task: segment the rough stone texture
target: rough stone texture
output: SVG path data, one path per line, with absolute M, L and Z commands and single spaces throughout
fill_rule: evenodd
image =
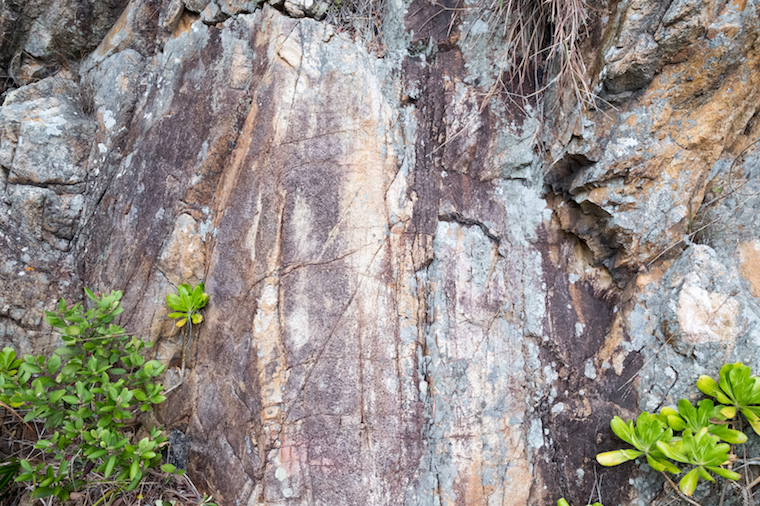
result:
M 0 109 L 0 338 L 25 350 L 43 350 L 56 344 L 40 318 L 59 296 L 81 299 L 81 287 L 125 290 L 123 325 L 155 341 L 157 357 L 168 364 L 182 356 L 182 341 L 166 318 L 164 298 L 178 284 L 204 282 L 211 298 L 203 324 L 187 345 L 187 377 L 157 414 L 183 443 L 191 477 L 222 504 L 531 505 L 585 501 L 600 476 L 604 504 L 647 504 L 666 495 L 661 478 L 635 466 L 596 470 L 594 454 L 621 446 L 608 428 L 611 416 L 632 417 L 694 395 L 694 379 L 736 359 L 759 368 L 760 273 L 759 163 L 758 2 L 623 1 L 594 9 L 584 47 L 590 82 L 601 98 L 594 108 L 581 110 L 571 91 L 551 86 L 543 100 L 519 104 L 494 90 L 502 46 L 479 15 L 455 2 L 387 2 L 383 46 L 368 45 L 321 21 L 318 2 L 166 1 L 132 0 L 79 68 L 11 91 Z M 10 2 L 0 16 L 0 31 L 16 11 Z M 33 19 L 50 20 L 60 11 L 57 3 Z M 171 369 L 165 383 L 178 384 L 178 370 Z
M 9 94 L 0 110 L 0 170 L 2 174 L 2 198 L 0 202 L 0 287 L 0 338 L 14 343 L 20 353 L 48 350 L 56 344 L 57 336 L 41 326 L 45 308 L 51 308 L 62 295 L 70 298 L 81 297 L 76 260 L 70 244 L 79 230 L 78 224 L 85 201 L 87 163 L 95 121 L 83 113 L 76 98 L 78 87 L 76 82 L 62 75 L 21 88 Z
M 47 0 L 9 0 L 0 6 L 0 34 L 4 35 L 0 41 L 0 66 L 7 71 L 7 79 L 2 87 L 3 92 L 9 84 L 17 85 L 30 83 L 53 74 L 59 69 L 73 66 L 95 48 L 130 0 L 61 0 L 52 2 Z
M 690 43 L 679 42 L 679 59 L 655 64 L 657 75 L 641 80 L 632 77 L 640 91 L 613 109 L 600 104 L 600 110 L 582 115 L 559 114 L 554 118 L 562 143 L 552 143 L 552 161 L 546 179 L 567 204 L 557 211 L 564 228 L 582 238 L 593 251 L 595 258 L 622 277 L 649 263 L 671 244 L 682 237 L 703 201 L 709 173 L 724 152 L 735 152 L 746 144 L 743 133 L 758 110 L 758 38 L 758 23 L 755 4 L 729 2 L 714 8 L 692 9 L 693 2 L 673 2 L 660 23 L 664 25 L 671 14 L 683 25 L 708 25 L 704 36 L 696 37 L 702 30 L 691 31 Z M 626 40 L 646 36 L 657 19 L 657 2 L 638 2 L 647 5 L 651 13 L 623 16 L 619 24 L 611 23 L 610 30 L 625 34 Z M 600 84 L 607 86 L 611 79 L 608 62 L 600 74 Z M 606 56 L 619 43 L 614 40 L 603 45 Z M 623 52 L 633 58 L 644 57 L 642 51 Z M 636 64 L 632 64 L 619 76 L 635 73 Z M 670 12 L 680 6 L 684 10 L 677 15 Z M 654 22 L 644 22 L 647 16 L 655 16 Z

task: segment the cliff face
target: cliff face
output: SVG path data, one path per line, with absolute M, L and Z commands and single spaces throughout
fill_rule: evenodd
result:
M 183 0 L 85 3 L 98 15 L 80 26 L 67 21 L 75 6 L 62 0 L 26 12 L 24 23 L 5 23 L 33 4 L 3 3 L 4 55 L 14 73 L 0 111 L 0 337 L 27 353 L 56 346 L 41 316 L 61 295 L 77 301 L 83 287 L 125 290 L 123 325 L 155 341 L 159 360 L 181 356 L 182 341 L 166 318 L 164 298 L 178 284 L 204 282 L 211 297 L 200 332 L 187 348 L 188 372 L 157 417 L 189 437 L 189 473 L 222 504 L 548 504 L 563 495 L 583 502 L 595 483 L 595 453 L 617 447 L 608 419 L 666 406 L 693 392 L 699 374 L 716 375 L 721 363 L 739 360 L 758 369 L 760 241 L 758 163 L 758 2 L 630 0 L 591 7 L 581 50 L 597 103 L 582 109 L 571 89 L 551 85 L 541 99 L 524 102 L 495 87 L 503 45 L 478 8 L 389 1 L 383 8 L 382 43 L 358 39 L 322 20 L 318 4 Z M 605 504 L 647 502 L 664 491 L 657 476 L 631 468 L 598 470 Z M 87 54 L 62 63 L 56 57 L 62 37 L 68 54 Z M 169 372 L 166 384 L 177 383 L 177 371 Z

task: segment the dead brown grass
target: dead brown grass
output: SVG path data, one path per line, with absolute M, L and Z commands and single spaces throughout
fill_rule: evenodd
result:
M 517 90 L 517 95 L 523 98 L 531 98 L 538 95 L 555 83 L 563 89 L 571 88 L 580 104 L 587 104 L 593 101 L 593 94 L 587 80 L 586 68 L 581 55 L 580 43 L 587 34 L 588 5 L 582 0 L 483 0 L 483 5 L 490 13 L 489 25 L 492 30 L 501 30 L 505 45 L 503 56 L 507 61 L 500 79 L 500 83 L 511 90 Z M 544 79 L 551 75 L 549 82 Z
M 335 26 L 340 30 L 349 32 L 369 42 L 372 47 L 382 45 L 382 41 L 385 0 L 331 0 L 326 12 L 325 21 Z

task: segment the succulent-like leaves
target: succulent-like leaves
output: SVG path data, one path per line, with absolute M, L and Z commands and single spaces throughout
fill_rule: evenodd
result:
M 684 430 L 682 440 L 670 445 L 660 441 L 656 444 L 661 452 L 670 459 L 695 466 L 680 480 L 679 487 L 689 497 L 694 491 L 700 477 L 708 481 L 714 481 L 708 470 L 720 475 L 729 479 L 739 479 L 739 474 L 718 467 L 727 463 L 730 446 L 724 443 L 719 444 L 719 438 L 708 433 L 708 428 L 704 427 L 695 434 L 688 428 Z
M 620 449 L 622 450 L 617 450 L 601 453 L 596 456 L 598 463 L 607 467 L 618 465 L 636 458 L 643 454 L 641 451 L 628 449 Z
M 720 370 L 719 384 L 707 376 L 700 377 L 697 383 L 698 388 L 704 393 L 715 398 L 721 403 L 728 405 L 721 408 L 720 413 L 727 418 L 733 418 L 738 410 L 743 413 L 756 433 L 760 435 L 760 385 L 760 378 L 751 375 L 751 369 L 740 362 L 725 365 Z
M 721 390 L 717 383 L 709 376 L 703 375 L 697 380 L 697 388 L 704 394 L 717 399 L 722 404 L 728 404 L 732 402 Z
M 564 499 L 566 498 L 562 498 L 558 500 L 557 505 L 558 506 L 569 506 L 569 503 Z M 596 502 L 591 505 L 587 505 L 590 506 L 603 506 L 601 503 L 597 502 Z
M 722 412 L 724 406 L 719 405 L 715 406 L 713 402 L 709 399 L 703 400 L 698 403 L 698 408 L 695 408 L 687 399 L 680 399 L 678 406 L 678 412 L 671 408 L 667 407 L 661 410 L 660 415 L 666 418 L 669 426 L 676 431 L 683 430 L 687 428 L 691 429 L 692 433 L 697 433 L 703 428 L 707 428 L 709 433 L 717 436 L 722 440 L 732 444 L 739 444 L 744 443 L 747 439 L 746 435 L 739 431 L 730 429 L 724 425 L 720 425 L 711 423 L 711 419 L 716 419 L 721 420 L 725 418 Z
M 168 314 L 170 318 L 177 319 L 176 326 L 183 327 L 189 321 L 193 324 L 197 324 L 203 322 L 203 317 L 198 311 L 207 304 L 209 296 L 205 292 L 205 287 L 203 283 L 199 283 L 194 289 L 188 284 L 182 284 L 177 287 L 177 294 L 170 294 L 166 296 L 167 305 L 176 312 Z
M 690 470 L 679 482 L 679 487 L 682 492 L 688 496 L 691 496 L 694 492 L 698 483 L 699 473 L 697 468 Z
M 601 453 L 597 455 L 597 461 L 603 466 L 613 466 L 636 458 L 641 455 L 645 455 L 650 466 L 659 471 L 667 471 L 673 473 L 680 473 L 679 469 L 667 460 L 658 447 L 658 441 L 671 441 L 674 432 L 668 426 L 664 417 L 651 414 L 647 412 L 642 412 L 637 419 L 636 424 L 632 421 L 625 422 L 616 415 L 611 422 L 611 428 L 616 435 L 636 448 L 636 450 L 624 449 Z

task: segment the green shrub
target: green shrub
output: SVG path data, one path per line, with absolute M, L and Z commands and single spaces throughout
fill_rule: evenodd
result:
M 604 466 L 614 466 L 645 455 L 650 466 L 657 471 L 679 474 L 683 471 L 674 465 L 671 460 L 690 467 L 679 483 L 678 489 L 687 496 L 693 495 L 700 478 L 714 483 L 713 473 L 730 480 L 739 480 L 741 475 L 731 470 L 731 444 L 743 444 L 748 439 L 744 433 L 728 428 L 725 424 L 739 412 L 743 413 L 756 433 L 760 434 L 760 378 L 751 376 L 750 368 L 741 363 L 725 364 L 721 369 L 719 383 L 708 376 L 701 376 L 697 382 L 697 386 L 701 392 L 714 398 L 721 404 L 715 405 L 711 399 L 701 400 L 696 408 L 686 399 L 679 400 L 677 411 L 670 407 L 663 408 L 660 413 L 653 415 L 643 411 L 635 425 L 633 421 L 625 422 L 616 415 L 611 422 L 611 428 L 616 435 L 636 448 L 615 450 L 598 454 L 597 461 Z M 674 435 L 674 431 L 682 431 L 681 436 Z
M 6 347 L 0 354 L 0 401 L 13 409 L 26 411 L 23 422 L 44 425 L 43 436 L 33 446 L 39 451 L 26 458 L 18 459 L 21 473 L 14 480 L 32 484 L 34 498 L 53 496 L 65 501 L 71 493 L 82 488 L 95 478 L 92 474 L 93 469 L 125 490 L 135 489 L 147 469 L 158 466 L 161 461 L 160 449 L 168 442 L 159 429 L 152 427 L 148 436 L 132 443 L 135 416 L 164 401 L 163 386 L 153 381 L 166 367 L 155 360 L 146 360 L 142 353 L 150 344 L 126 334 L 123 328 L 111 323 L 123 310 L 120 306 L 121 292 L 113 291 L 108 295 L 94 294 L 85 288 L 87 296 L 95 306 L 87 311 L 80 302 L 69 306 L 62 298 L 56 312 L 46 312 L 46 322 L 61 330 L 63 343 L 50 357 L 25 355 L 21 360 L 11 348 Z

